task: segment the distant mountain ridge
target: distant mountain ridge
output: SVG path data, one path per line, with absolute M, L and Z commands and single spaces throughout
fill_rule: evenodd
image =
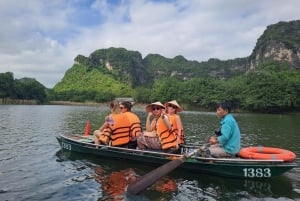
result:
M 256 45 L 251 55 L 247 57 L 227 60 L 212 59 L 202 62 L 194 61 L 190 61 L 180 55 L 173 58 L 167 58 L 158 54 L 150 54 L 143 58 L 141 54 L 137 51 L 126 50 L 125 48 L 116 48 L 100 49 L 95 51 L 88 56 L 78 55 L 74 60 L 74 64 L 66 73 L 61 82 L 57 83 L 53 89 L 57 92 L 71 90 L 76 90 L 84 86 L 103 91 L 99 84 L 106 86 L 105 90 L 110 91 L 120 87 L 129 93 L 131 89 L 141 86 L 149 87 L 153 84 L 155 79 L 160 79 L 174 77 L 180 80 L 189 80 L 193 78 L 206 77 L 212 77 L 222 79 L 227 79 L 237 75 L 243 74 L 251 70 L 256 70 L 257 66 L 269 61 L 279 61 L 286 62 L 291 70 L 300 70 L 300 20 L 287 22 L 281 22 L 268 26 L 262 35 L 257 41 Z M 117 94 L 124 94 L 124 90 L 114 93 Z M 111 89 L 112 82 L 114 86 Z

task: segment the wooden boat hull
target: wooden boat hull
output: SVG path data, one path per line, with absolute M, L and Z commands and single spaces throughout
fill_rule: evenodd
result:
M 269 178 L 279 176 L 297 166 L 296 162 L 285 162 L 281 160 L 259 160 L 236 158 L 207 158 L 194 156 L 190 158 L 179 167 L 195 172 L 203 174 L 219 175 L 220 176 L 253 179 L 258 179 Z M 84 137 L 81 135 L 72 134 L 68 135 L 61 135 L 56 137 L 62 149 L 70 151 L 96 155 L 103 157 L 123 159 L 141 162 L 154 164 L 158 166 L 166 163 L 181 156 L 180 154 L 169 154 L 161 152 L 150 151 L 146 151 L 101 145 L 97 147 L 93 142 L 92 137 Z M 200 146 L 190 145 L 183 145 L 180 150 L 181 154 L 185 154 L 194 150 Z

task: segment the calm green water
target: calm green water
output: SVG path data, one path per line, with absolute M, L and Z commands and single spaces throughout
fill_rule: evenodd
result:
M 134 196 L 129 196 L 124 193 L 125 187 L 115 185 L 122 183 L 121 178 L 128 178 L 132 175 L 143 175 L 153 169 L 153 167 L 128 161 L 119 161 L 62 151 L 54 137 L 62 133 L 83 133 L 87 119 L 91 122 L 92 130 L 97 129 L 100 125 L 108 111 L 106 107 L 60 106 L 21 106 L 0 105 L 0 200 L 48 200 L 139 200 L 176 200 L 180 201 L 207 200 L 300 200 L 300 168 L 295 168 L 282 176 L 269 180 L 262 180 L 258 181 L 217 177 L 206 175 L 190 173 L 183 170 L 176 170 L 159 181 L 140 195 Z M 234 114 L 239 124 L 242 134 L 242 142 L 244 146 L 259 145 L 278 147 L 292 150 L 298 155 L 297 161 L 299 165 L 300 145 L 300 114 L 277 115 L 255 114 L 243 114 Z M 213 131 L 219 129 L 219 121 L 214 113 L 208 113 L 192 111 L 186 111 L 181 114 L 184 125 L 187 142 L 196 144 L 203 143 Z M 133 110 L 141 117 L 142 122 L 145 122 L 146 114 L 141 108 Z

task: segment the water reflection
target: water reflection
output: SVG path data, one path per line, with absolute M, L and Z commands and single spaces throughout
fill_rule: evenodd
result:
M 192 200 L 196 197 L 201 197 L 205 200 L 250 200 L 270 198 L 283 198 L 282 195 L 285 195 L 286 199 L 290 198 L 291 199 L 295 197 L 293 190 L 293 186 L 291 182 L 288 178 L 284 176 L 269 180 L 249 180 L 239 179 L 223 178 L 206 175 L 192 175 L 187 173 L 185 176 L 185 180 L 178 179 L 177 181 L 178 191 L 176 195 L 174 195 L 174 200 Z
M 286 173 L 281 177 L 268 180 L 258 180 L 258 181 L 217 177 L 200 174 L 193 174 L 188 171 L 177 169 L 140 194 L 135 196 L 124 194 L 124 185 L 120 185 L 121 191 L 117 191 L 115 195 L 103 192 L 101 177 L 98 170 L 102 168 L 104 177 L 109 181 L 113 178 L 125 177 L 132 174 L 141 176 L 156 168 L 148 164 L 123 160 L 111 159 L 63 151 L 59 151 L 60 147 L 55 138 L 60 133 L 77 133 L 84 132 L 87 119 L 91 121 L 91 130 L 98 128 L 108 111 L 107 107 L 49 106 L 27 106 L 1 105 L 0 110 L 0 134 L 1 138 L 0 145 L 0 200 L 76 200 L 85 200 L 92 201 L 104 199 L 103 197 L 112 198 L 120 194 L 126 201 L 139 200 L 157 200 L 161 201 L 168 200 L 185 200 L 189 201 L 196 200 L 271 200 L 271 198 L 279 200 L 300 200 L 300 167 L 296 168 Z M 300 113 L 284 115 L 245 114 L 234 114 L 241 128 L 243 146 L 259 145 L 279 147 L 293 150 L 298 156 L 297 161 L 299 165 L 300 123 L 299 125 Z M 218 129 L 219 121 L 216 117 L 214 112 L 208 113 L 183 111 L 181 115 L 184 124 L 186 137 L 188 143 L 202 144 L 206 137 Z M 145 109 L 133 108 L 141 118 L 143 127 L 146 120 L 146 114 Z
M 163 177 L 154 184 L 139 195 L 134 196 L 126 194 L 126 188 L 131 182 L 155 168 L 147 165 L 136 162 L 112 159 L 98 158 L 90 155 L 59 151 L 57 155 L 60 161 L 67 160 L 74 161 L 69 169 L 83 172 L 72 178 L 71 182 L 85 182 L 93 178 L 98 184 L 98 196 L 97 200 L 160 200 L 176 200 L 180 201 L 185 200 L 247 200 L 273 198 L 283 198 L 284 194 L 284 200 L 299 197 L 293 186 L 291 179 L 284 175 L 276 178 L 264 180 L 250 180 L 226 178 L 200 174 L 195 174 L 185 170 L 176 170 L 167 176 Z
M 246 200 L 276 198 L 280 197 L 284 200 L 300 198 L 299 189 L 299 182 L 297 182 L 297 173 L 293 170 L 281 177 L 268 180 L 250 180 L 223 178 L 206 175 L 196 174 L 191 174 L 187 171 L 177 170 L 172 173 L 168 176 L 164 177 L 140 195 L 135 196 L 125 195 L 124 188 L 128 183 L 128 175 L 142 176 L 155 168 L 144 164 L 135 163 L 127 161 L 123 161 L 104 159 L 83 156 L 76 159 L 81 160 L 91 160 L 89 162 L 98 166 L 92 169 L 95 175 L 95 180 L 98 184 L 98 200 L 112 199 L 137 200 L 231 200 Z M 241 128 L 243 146 L 258 145 L 280 147 L 293 150 L 299 155 L 299 151 L 298 144 L 300 143 L 298 134 L 299 124 L 294 122 L 299 115 L 294 116 L 286 115 L 279 116 L 273 115 L 247 114 L 234 114 Z M 205 142 L 208 136 L 218 129 L 219 121 L 216 117 L 215 113 L 189 112 L 181 112 L 187 138 L 187 143 L 201 144 Z M 95 109 L 93 110 L 88 110 L 89 116 L 94 117 L 91 121 L 92 127 L 98 127 L 101 120 L 106 115 L 105 110 Z M 70 118 L 76 122 L 73 126 L 78 129 L 78 121 L 82 122 L 81 129 L 84 130 L 85 123 L 86 119 L 80 120 L 74 117 L 85 111 L 79 111 L 77 115 L 70 113 Z M 146 117 L 144 110 L 135 110 L 142 120 L 142 126 L 145 121 Z M 116 188 L 108 184 L 120 181 Z
M 143 195 L 128 195 L 126 191 L 128 185 L 130 184 L 140 177 L 133 168 L 128 168 L 117 171 L 108 172 L 101 166 L 97 166 L 95 169 L 95 175 L 96 173 L 95 179 L 101 186 L 102 192 L 102 196 L 97 201 L 114 201 L 131 200 L 135 199 L 140 200 Z M 170 193 L 177 191 L 177 184 L 175 180 L 169 177 L 165 176 L 160 179 L 151 186 L 147 191 L 152 192 L 151 194 L 152 200 L 163 200 L 161 195 L 163 192 L 165 200 L 169 200 L 171 198 Z M 152 196 L 157 194 L 156 199 Z
M 285 193 L 292 192 L 292 187 L 291 183 L 289 179 L 285 177 L 278 178 L 275 180 L 250 180 L 223 178 L 217 178 L 209 176 L 201 179 L 201 184 L 199 185 L 204 192 L 208 192 L 212 194 L 218 198 L 218 200 L 235 200 L 256 198 L 277 197 L 281 197 Z
M 128 168 L 123 170 L 118 171 L 114 171 L 110 173 L 107 173 L 104 168 L 100 167 L 102 166 L 98 166 L 95 168 L 95 172 L 96 176 L 95 177 L 96 181 L 100 183 L 102 188 L 103 196 L 99 199 L 97 200 L 111 200 L 120 201 L 124 200 L 126 193 L 126 188 L 131 182 L 135 181 L 136 177 L 136 173 L 135 172 L 132 168 Z
M 175 199 L 174 196 L 183 186 L 180 181 L 168 176 L 163 177 L 154 183 L 154 184 L 139 195 L 129 195 L 126 193 L 126 189 L 129 184 L 145 174 L 149 171 L 153 170 L 156 167 L 149 167 L 146 165 L 112 159 L 111 160 L 103 158 L 100 159 L 96 157 L 84 154 L 75 153 L 67 151 L 61 150 L 56 153 L 58 163 L 59 162 L 64 162 L 65 172 L 74 175 L 65 181 L 68 186 L 78 182 L 84 183 L 88 181 L 92 178 L 99 184 L 97 188 L 98 190 L 98 196 L 97 200 L 101 201 L 108 200 L 118 200 L 116 201 L 125 200 L 170 200 Z M 67 165 L 65 162 L 69 162 L 72 162 Z M 133 165 L 136 168 L 132 168 Z

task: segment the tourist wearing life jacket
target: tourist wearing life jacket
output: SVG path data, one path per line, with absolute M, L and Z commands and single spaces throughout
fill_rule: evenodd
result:
M 177 139 L 178 144 L 184 144 L 185 142 L 183 125 L 179 114 L 178 113 L 182 111 L 182 109 L 180 105 L 178 104 L 176 100 L 172 100 L 172 101 L 167 102 L 164 104 L 166 108 L 166 113 L 170 120 L 172 124 L 172 128 L 175 133 L 176 133 Z
M 101 144 L 113 146 L 118 146 L 127 145 L 129 142 L 130 122 L 127 116 L 119 113 L 119 102 L 117 101 L 111 101 L 110 106 L 111 114 L 106 117 L 104 123 L 99 129 L 94 131 L 94 138 L 95 144 Z
M 130 122 L 130 131 L 129 138 L 130 136 L 130 141 L 128 145 L 128 148 L 134 148 L 134 150 L 137 146 L 137 138 L 141 133 L 142 132 L 141 123 L 139 118 L 136 114 L 131 111 L 132 105 L 130 102 L 122 102 L 121 104 L 120 102 L 120 107 L 121 113 L 125 114 L 128 118 Z
M 169 119 L 168 116 L 163 114 L 163 110 L 165 109 L 164 105 L 160 102 L 155 102 L 146 106 L 146 110 L 148 113 L 146 121 L 146 131 L 142 132 L 142 134 L 137 138 L 138 149 L 149 149 L 162 150 L 170 152 L 176 152 L 178 148 L 178 145 L 176 135 L 172 130 L 171 124 Z

